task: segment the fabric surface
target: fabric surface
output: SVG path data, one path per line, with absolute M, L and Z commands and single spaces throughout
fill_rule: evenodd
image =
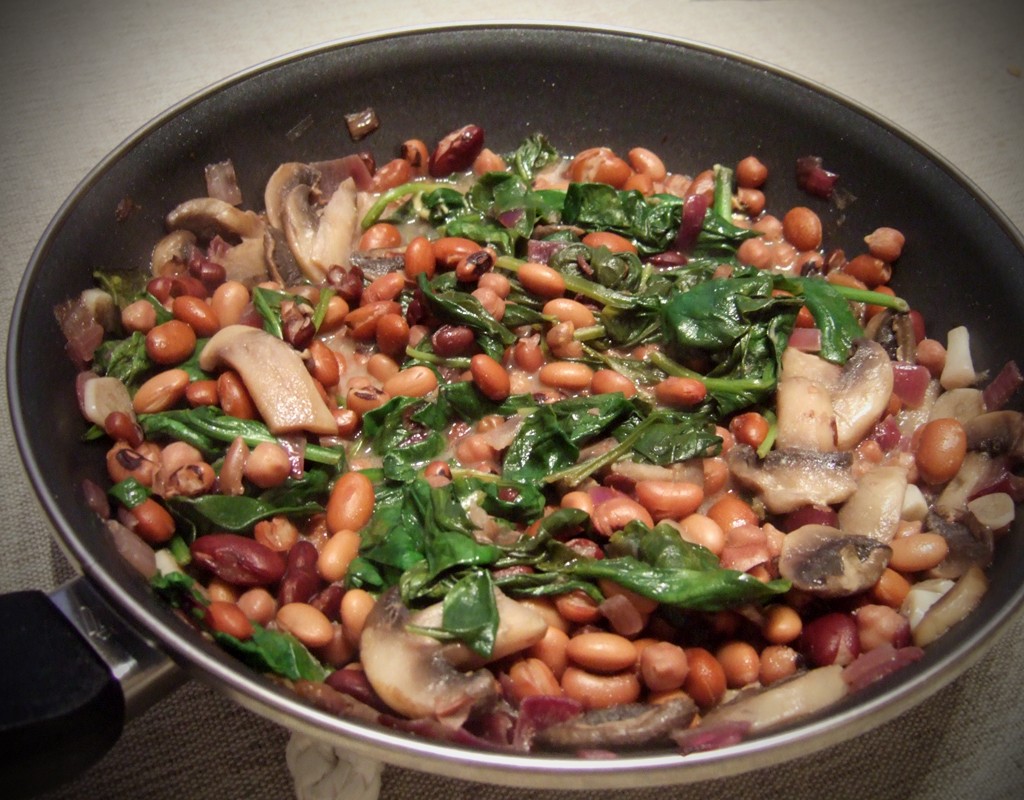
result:
M 270 58 L 330 40 L 400 26 L 519 17 L 620 26 L 676 35 L 760 58 L 817 81 L 874 109 L 937 150 L 994 200 L 1018 228 L 1024 228 L 1024 160 L 1021 155 L 1024 107 L 1024 5 L 1013 0 L 820 2 L 801 0 L 735 0 L 651 2 L 564 1 L 541 8 L 481 0 L 471 4 L 405 2 L 350 4 L 292 0 L 288 3 L 198 2 L 20 0 L 7 6 L 0 24 L 0 152 L 4 191 L 0 193 L 0 273 L 4 337 L 22 269 L 49 220 L 82 177 L 126 136 L 167 107 L 215 81 Z M 1018 618 L 974 667 L 909 713 L 840 746 L 753 773 L 672 789 L 678 797 L 901 798 L 999 798 L 1019 796 L 1024 784 L 1024 714 L 1021 709 L 1024 619 Z M 266 800 L 295 797 L 284 753 L 289 733 L 193 681 L 129 724 L 121 739 L 99 765 L 47 798 L 240 798 Z M 22 472 L 8 425 L 0 424 L 0 498 L 6 521 L 0 529 L 0 589 L 53 588 L 73 575 Z M 584 796 L 570 791 L 542 792 L 479 785 L 388 766 L 383 773 L 381 798 L 508 800 L 539 796 L 555 799 Z M 664 797 L 666 790 L 639 787 L 613 795 L 631 800 Z

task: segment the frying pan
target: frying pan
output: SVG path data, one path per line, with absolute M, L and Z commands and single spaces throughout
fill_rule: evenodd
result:
M 128 140 L 92 171 L 59 211 L 32 257 L 16 299 L 8 347 L 8 387 L 13 429 L 29 477 L 66 553 L 84 575 L 49 598 L 39 593 L 8 594 L 0 604 L 0 651 L 27 654 L 4 667 L 5 688 L 26 685 L 46 688 L 42 698 L 4 700 L 0 747 L 14 793 L 37 791 L 89 765 L 116 739 L 124 718 L 153 702 L 186 676 L 205 680 L 250 710 L 366 757 L 430 772 L 523 787 L 605 789 L 685 783 L 739 773 L 835 744 L 887 721 L 936 691 L 974 663 L 1023 602 L 1024 541 L 1018 531 L 1001 539 L 983 606 L 928 650 L 924 659 L 824 714 L 772 735 L 686 758 L 668 752 L 642 753 L 610 761 L 480 753 L 331 717 L 249 670 L 203 638 L 150 595 L 144 581 L 121 560 L 78 490 L 84 479 L 104 482 L 102 446 L 81 444 L 83 425 L 74 398 L 75 371 L 66 355 L 51 309 L 91 284 L 94 269 L 142 269 L 163 229 L 163 214 L 182 200 L 204 194 L 203 165 L 231 157 L 250 206 L 274 167 L 283 161 L 316 161 L 370 148 L 383 160 L 406 138 L 433 140 L 470 121 L 483 127 L 492 150 L 509 150 L 529 132 L 544 131 L 564 153 L 601 143 L 620 151 L 642 145 L 662 155 L 672 171 L 690 172 L 755 153 L 772 171 L 768 194 L 772 209 L 809 204 L 824 219 L 827 239 L 851 253 L 863 248 L 862 235 L 883 224 L 899 228 L 909 240 L 892 285 L 922 311 L 937 339 L 955 324 L 969 325 L 977 368 L 997 371 L 1008 357 L 1021 361 L 1018 307 L 1024 295 L 1024 242 L 1008 221 L 949 165 L 871 113 L 793 76 L 731 54 L 667 37 L 569 27 L 497 25 L 409 31 L 343 42 L 293 55 L 236 76 L 173 108 Z M 843 204 L 819 201 L 800 192 L 789 174 L 797 157 L 814 154 L 841 177 Z M 344 113 L 373 106 L 383 124 L 371 138 L 355 144 L 345 135 Z M 132 213 L 117 222 L 114 209 L 130 197 Z

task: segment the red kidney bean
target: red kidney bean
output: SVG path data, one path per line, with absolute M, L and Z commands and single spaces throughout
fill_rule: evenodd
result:
M 295 602 L 307 603 L 321 587 L 321 580 L 316 570 L 316 563 L 319 555 L 317 549 L 311 542 L 303 540 L 296 543 L 288 553 L 287 562 L 278 590 L 277 599 L 280 606 Z
M 800 640 L 800 649 L 808 660 L 815 666 L 825 666 L 835 664 L 844 666 L 852 662 L 860 653 L 858 626 L 853 616 L 842 612 L 831 612 L 808 622 L 804 627 Z
M 484 146 L 484 130 L 473 124 L 462 127 L 450 133 L 441 140 L 431 155 L 428 167 L 430 176 L 437 178 L 445 177 L 453 173 L 468 170 Z
M 245 536 L 227 533 L 217 533 L 202 536 L 196 539 L 190 548 L 193 560 L 226 582 L 242 586 L 253 586 L 276 583 L 285 573 L 286 564 L 283 557 L 269 548 Z
M 431 341 L 435 353 L 443 358 L 447 358 L 470 355 L 475 347 L 475 337 L 471 328 L 465 326 L 443 325 L 436 330 L 431 337 Z
M 324 614 L 327 618 L 333 622 L 340 622 L 340 612 L 341 600 L 345 593 L 343 586 L 338 583 L 333 583 L 318 592 L 309 600 L 309 604 Z
M 779 525 L 780 529 L 787 533 L 808 524 L 817 524 L 838 527 L 838 514 L 829 507 L 805 506 L 785 515 Z

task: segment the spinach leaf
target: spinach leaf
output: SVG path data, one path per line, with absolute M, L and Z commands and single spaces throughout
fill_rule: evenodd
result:
M 133 477 L 129 477 L 111 486 L 108 493 L 127 509 L 132 509 L 144 502 L 151 494 L 150 489 L 145 486 Z
M 443 431 L 446 419 L 425 413 L 437 407 L 433 404 L 420 398 L 398 396 L 363 416 L 363 433 L 377 455 L 391 454 L 405 464 L 418 464 L 427 462 L 445 449 L 446 441 Z
M 442 609 L 442 627 L 445 632 L 462 641 L 481 657 L 489 658 L 493 652 L 499 623 L 499 618 L 490 571 L 480 569 L 471 571 L 457 582 L 445 596 Z
M 840 364 L 845 363 L 851 351 L 854 340 L 864 334 L 852 312 L 848 301 L 835 286 L 820 278 L 792 278 L 780 280 L 781 284 L 801 297 L 814 318 L 816 326 L 821 332 L 821 346 L 820 355 L 827 360 Z
M 477 341 L 487 354 L 500 361 L 505 347 L 513 345 L 518 338 L 511 330 L 495 320 L 471 294 L 455 290 L 439 290 L 440 282 L 433 284 L 421 273 L 418 277 L 418 285 L 432 312 L 441 320 L 455 324 L 468 326 L 477 332 Z
M 536 133 L 529 136 L 510 154 L 505 159 L 514 173 L 523 180 L 528 182 L 532 181 L 538 171 L 555 162 L 559 158 L 559 154 L 543 134 Z
M 252 668 L 260 672 L 269 672 L 293 680 L 306 680 L 321 683 L 329 673 L 299 640 L 289 633 L 269 630 L 253 622 L 253 636 L 245 641 L 218 631 L 213 632 L 214 638 L 230 652 Z
M 679 227 L 682 210 L 682 199 L 669 195 L 659 195 L 646 198 L 638 190 L 622 191 L 602 183 L 571 183 L 567 189 L 562 214 L 562 222 L 591 230 L 613 231 L 631 239 L 641 256 L 669 250 Z
M 131 390 L 137 387 L 140 378 L 154 366 L 147 353 L 145 343 L 145 335 L 140 332 L 134 332 L 126 338 L 105 340 L 96 350 L 93 361 L 93 368 L 101 375 L 116 378 Z

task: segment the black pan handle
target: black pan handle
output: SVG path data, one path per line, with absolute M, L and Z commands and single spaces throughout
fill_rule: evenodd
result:
M 23 591 L 0 595 L 0 779 L 5 797 L 24 798 L 51 789 L 76 776 L 100 759 L 116 742 L 125 723 L 182 682 L 185 674 L 119 617 L 87 579 L 77 578 L 49 595 L 39 591 Z

